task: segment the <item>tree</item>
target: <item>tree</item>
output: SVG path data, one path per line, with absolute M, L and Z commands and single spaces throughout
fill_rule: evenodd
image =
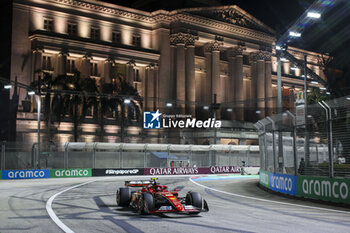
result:
M 68 114 L 71 118 L 73 125 L 73 129 L 74 141 L 77 142 L 79 137 L 79 126 L 82 121 L 85 117 L 91 108 L 97 109 L 97 97 L 98 91 L 95 79 L 87 78 L 81 79 L 80 72 L 76 71 L 73 76 L 65 76 L 68 84 L 66 90 L 74 92 L 73 94 L 64 96 L 64 106 Z M 96 117 L 96 115 L 93 116 Z
M 142 98 L 134 87 L 128 82 L 127 82 L 123 76 L 119 75 L 114 80 L 113 84 L 104 84 L 102 87 L 102 93 L 110 96 L 106 97 L 101 97 L 99 107 L 99 114 L 100 136 L 100 141 L 103 141 L 104 133 L 104 124 L 105 126 L 104 118 L 108 115 L 110 116 L 114 114 L 117 121 L 121 126 L 121 131 L 124 131 L 125 119 L 139 121 L 141 118 Z M 130 99 L 130 104 L 126 105 L 124 103 L 125 98 Z

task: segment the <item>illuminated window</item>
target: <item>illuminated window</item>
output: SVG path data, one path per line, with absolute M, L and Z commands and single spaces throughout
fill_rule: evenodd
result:
M 77 24 L 68 23 L 68 34 L 71 35 L 76 36 L 77 34 Z
M 119 32 L 112 32 L 112 42 L 115 43 L 119 43 L 117 44 L 121 43 L 121 33 Z
M 133 35 L 132 42 L 133 45 L 139 47 L 141 46 L 141 37 L 138 35 Z
M 100 29 L 96 28 L 91 28 L 91 30 L 90 35 L 91 39 L 98 40 L 100 40 Z
M 50 70 L 48 71 L 52 70 L 52 64 L 51 57 L 49 56 L 43 56 L 42 59 L 42 69 L 45 70 Z
M 90 66 L 91 74 L 89 75 L 94 76 L 99 76 L 98 71 L 98 64 L 96 63 L 90 63 Z
M 51 32 L 53 31 L 53 20 L 51 19 L 44 19 L 44 30 Z
M 67 73 L 74 73 L 76 69 L 75 66 L 75 60 L 71 59 L 67 59 L 67 68 L 66 66 Z

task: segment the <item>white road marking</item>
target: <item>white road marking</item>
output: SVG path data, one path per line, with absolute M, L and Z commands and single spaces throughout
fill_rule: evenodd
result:
M 57 226 L 61 228 L 64 232 L 69 233 L 75 233 L 61 221 L 54 212 L 52 208 L 52 204 L 54 199 L 61 194 L 75 188 L 91 183 L 96 181 L 98 180 L 94 180 L 92 181 L 91 181 L 76 185 L 68 188 L 64 190 L 57 193 L 50 197 L 46 204 L 46 209 L 51 219 L 55 222 Z
M 309 209 L 322 210 L 333 212 L 340 213 L 350 214 L 350 212 L 346 211 L 337 210 L 319 207 L 308 206 L 304 205 L 290 203 L 277 201 L 268 200 L 268 199 L 257 198 L 249 196 L 240 195 L 240 194 L 231 193 L 224 191 L 212 188 L 198 183 L 193 180 L 191 179 L 193 178 L 189 178 L 190 181 L 199 186 L 218 192 L 233 196 L 249 199 L 259 201 L 272 203 L 277 204 L 287 205 L 296 207 L 309 208 Z

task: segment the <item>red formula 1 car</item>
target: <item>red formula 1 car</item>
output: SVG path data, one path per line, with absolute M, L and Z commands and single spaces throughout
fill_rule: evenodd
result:
M 201 195 L 197 192 L 188 192 L 186 197 L 179 197 L 178 191 L 181 191 L 177 189 L 170 191 L 168 190 L 166 185 L 161 185 L 156 182 L 157 178 L 153 178 L 149 181 L 126 181 L 125 184 L 126 187 L 119 188 L 116 197 L 118 206 L 126 207 L 130 207 L 137 210 L 141 214 L 170 213 L 197 214 L 201 212 L 205 212 L 209 211 L 209 209 L 206 201 L 202 199 Z M 131 191 L 131 187 L 140 187 L 141 189 L 137 191 Z

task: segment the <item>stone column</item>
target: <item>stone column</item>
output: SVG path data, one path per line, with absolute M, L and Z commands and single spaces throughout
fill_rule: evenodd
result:
M 176 99 L 176 45 L 174 41 L 171 40 L 174 38 L 170 37 L 170 70 L 169 89 L 169 98 L 173 100 Z
M 42 70 L 42 56 L 43 50 L 40 48 L 38 48 L 33 51 L 33 76 L 31 76 L 35 79 L 30 81 L 38 80 L 37 79 L 40 74 L 40 73 L 35 71 Z
M 205 56 L 206 62 L 205 60 L 206 70 L 206 75 L 204 87 L 203 101 L 209 106 L 211 104 L 212 94 L 213 93 L 212 88 L 212 84 L 211 79 L 212 75 L 211 62 L 211 53 L 209 49 L 209 47 L 205 47 Z
M 63 52 L 60 52 L 57 56 L 57 75 L 65 75 L 66 73 L 67 56 L 67 53 L 66 53 L 62 51 Z
M 145 94 L 146 100 L 146 104 L 147 110 L 154 110 L 155 106 L 154 104 L 155 92 L 155 85 L 154 70 L 155 66 L 152 62 L 146 69 L 146 82 L 145 86 L 146 90 Z
M 89 55 L 85 55 L 82 59 L 81 68 L 81 77 L 84 78 L 89 78 L 91 73 L 90 61 L 91 57 Z
M 265 117 L 265 64 L 264 53 L 261 51 L 259 51 L 257 55 L 257 88 L 256 86 L 257 94 L 257 106 L 258 108 L 261 112 L 261 117 Z
M 170 96 L 171 92 L 168 90 L 176 87 L 170 85 L 170 69 L 169 71 L 170 64 L 170 43 L 169 30 L 167 29 L 158 29 L 160 30 L 155 30 L 155 33 L 158 33 L 158 44 L 160 44 L 154 47 L 156 47 L 160 46 L 159 72 L 160 73 L 154 74 L 157 78 L 158 84 L 159 85 L 157 89 L 158 93 L 158 97 L 164 100 L 164 99 L 168 99 L 172 96 Z M 159 101 L 159 107 L 164 108 L 166 103 L 167 102 L 161 101 Z M 158 67 L 155 67 L 155 73 L 157 69 L 158 71 Z
M 212 96 L 211 97 L 213 103 L 214 99 L 214 94 L 218 95 L 217 96 L 217 102 L 222 104 L 224 97 L 222 90 L 220 90 L 220 57 L 220 45 L 222 44 L 217 41 L 211 43 L 212 58 L 211 61 L 212 76 L 211 78 L 212 92 Z
M 153 84 L 153 96 L 154 98 L 159 97 L 158 95 L 160 87 L 159 74 L 160 74 L 159 69 L 159 67 L 157 63 L 155 64 L 154 65 L 154 69 L 152 70 Z M 159 101 L 156 100 L 158 99 L 154 99 L 153 102 L 154 110 L 155 110 L 161 106 L 165 106 L 164 105 L 160 105 Z
M 132 86 L 135 78 L 134 76 L 135 74 L 134 70 L 134 66 L 136 66 L 135 62 L 134 60 L 130 60 L 127 64 L 127 80 Z
M 241 46 L 238 46 L 234 48 L 235 59 L 234 64 L 234 96 L 236 108 L 236 120 L 243 121 L 244 119 L 244 105 L 243 103 L 244 99 L 244 95 L 243 74 L 243 51 L 245 48 Z
M 234 75 L 235 69 L 235 62 L 236 58 L 232 47 L 227 50 L 228 68 L 228 80 L 227 87 L 225 91 L 227 90 L 227 102 L 229 102 L 229 109 L 230 107 L 233 111 L 229 113 L 227 113 L 229 118 L 229 119 L 234 120 L 236 119 L 235 115 L 237 114 L 235 113 L 237 109 L 235 105 L 235 79 Z
M 195 50 L 194 52 L 195 46 L 195 40 L 199 38 L 198 37 L 190 34 L 188 34 L 186 38 L 186 49 L 187 47 L 186 54 L 186 81 L 185 85 L 186 93 L 186 113 L 195 116 L 195 103 L 196 99 L 195 88 Z
M 266 102 L 265 100 L 266 114 L 267 116 L 271 116 L 273 111 L 272 108 L 273 108 L 272 93 L 272 70 L 271 53 L 267 52 L 265 54 L 265 90 Z
M 250 91 L 251 89 L 250 97 L 249 111 L 249 120 L 255 120 L 251 117 L 255 116 L 256 113 L 255 113 L 257 106 L 257 53 L 252 53 L 250 54 L 251 70 L 251 86 Z
M 177 106 L 177 107 L 181 108 L 180 112 L 184 112 L 185 105 L 184 103 L 186 100 L 186 90 L 185 88 L 186 84 L 186 80 L 185 59 L 185 40 L 186 34 L 179 32 L 181 33 L 174 34 L 175 38 L 176 48 L 176 100 L 178 101 Z
M 111 84 L 112 82 L 113 75 L 112 73 L 112 69 L 113 59 L 110 58 L 106 59 L 106 60 L 103 65 L 104 67 L 104 83 L 107 84 Z

